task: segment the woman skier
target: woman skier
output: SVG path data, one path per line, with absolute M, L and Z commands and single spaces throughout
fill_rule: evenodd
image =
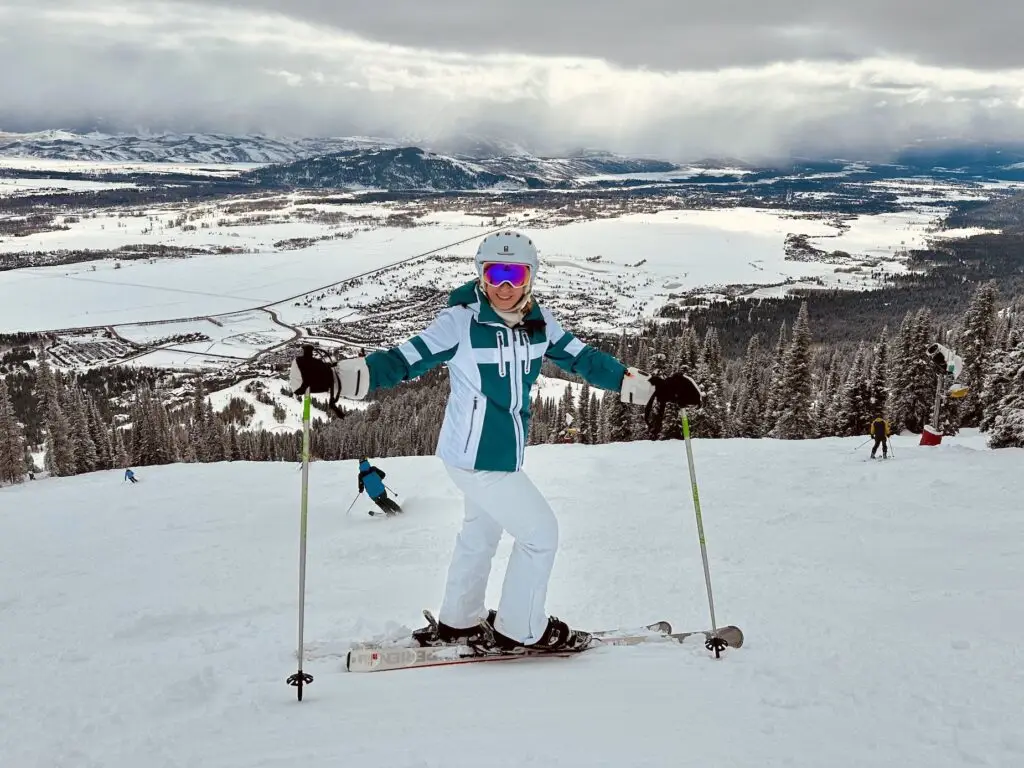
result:
M 333 402 L 338 396 L 360 400 L 377 389 L 393 387 L 445 363 L 449 370 L 450 392 L 436 450 L 453 482 L 464 494 L 464 519 L 454 547 L 437 624 L 413 632 L 420 644 L 464 643 L 505 653 L 524 648 L 555 651 L 585 649 L 592 637 L 545 613 L 546 594 L 558 544 L 558 522 L 547 501 L 522 470 L 529 425 L 530 392 L 545 358 L 601 389 L 618 393 L 622 402 L 644 406 L 653 398 L 687 407 L 701 404 L 701 392 L 692 379 L 682 374 L 654 378 L 576 339 L 534 296 L 533 289 L 540 262 L 533 240 L 518 232 L 504 231 L 484 237 L 475 256 L 477 278 L 452 291 L 447 304 L 427 329 L 394 348 L 342 361 L 333 366 L 308 355 L 293 361 L 289 380 L 293 392 L 329 392 Z M 491 564 L 503 531 L 515 538 L 497 611 L 486 611 L 484 600 Z

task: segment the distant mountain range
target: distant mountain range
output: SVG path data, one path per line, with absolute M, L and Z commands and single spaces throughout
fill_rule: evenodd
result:
M 799 178 L 809 181 L 825 175 L 852 182 L 911 177 L 943 178 L 965 181 L 1024 181 L 1024 145 L 996 145 L 961 142 L 918 142 L 893 154 L 887 161 L 862 162 L 855 159 L 788 158 L 779 162 L 754 164 L 741 159 L 709 160 L 683 165 L 655 158 L 631 157 L 590 149 L 576 151 L 564 157 L 537 157 L 518 144 L 471 135 L 448 139 L 440 146 L 373 137 L 282 138 L 257 135 L 237 136 L 205 133 L 136 135 L 81 134 L 57 130 L 26 134 L 0 133 L 0 157 L 138 164 L 167 163 L 201 166 L 205 164 L 251 164 L 258 167 L 240 173 L 236 181 L 266 188 L 337 188 L 400 191 L 502 190 L 547 189 L 671 183 L 755 183 L 775 178 Z
M 678 166 L 663 161 L 637 159 L 601 154 L 579 157 L 545 159 L 527 156 L 469 159 L 431 153 L 417 146 L 366 150 L 349 150 L 286 164 L 268 166 L 248 172 L 244 176 L 265 187 L 333 188 L 348 187 L 395 190 L 541 189 L 574 184 L 595 176 L 634 173 L 664 173 L 676 170 Z
M 19 134 L 0 132 L 0 157 L 31 157 L 43 159 L 78 161 L 98 161 L 122 163 L 154 162 L 187 164 L 234 163 L 285 163 L 318 155 L 363 148 L 376 148 L 395 145 L 385 139 L 357 137 L 327 138 L 295 138 L 248 135 L 239 136 L 205 133 L 137 135 L 112 135 L 97 133 L 79 134 L 58 130 Z

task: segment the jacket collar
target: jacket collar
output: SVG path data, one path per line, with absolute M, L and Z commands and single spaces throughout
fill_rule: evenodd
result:
M 472 280 L 455 289 L 449 296 L 448 306 L 466 306 L 476 313 L 478 322 L 508 327 L 504 321 L 496 312 L 486 297 L 477 280 Z M 543 323 L 543 315 L 538 302 L 534 297 L 530 309 L 524 317 L 523 322 L 534 321 Z

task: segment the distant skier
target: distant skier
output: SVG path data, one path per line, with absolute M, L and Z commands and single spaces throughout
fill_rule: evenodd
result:
M 694 381 L 685 375 L 651 376 L 583 343 L 562 327 L 552 312 L 539 304 L 532 292 L 539 265 L 538 251 L 529 237 L 509 230 L 484 237 L 474 258 L 478 278 L 452 291 L 445 307 L 427 329 L 398 346 L 330 365 L 311 356 L 299 357 L 291 364 L 290 383 L 293 393 L 329 392 L 331 396 L 362 400 L 371 392 L 414 379 L 445 363 L 448 369 L 450 392 L 436 450 L 453 482 L 464 493 L 464 520 L 455 544 L 437 624 L 413 632 L 420 645 L 461 642 L 492 650 L 530 649 L 556 651 L 588 647 L 592 636 L 545 612 L 546 594 L 558 544 L 558 524 L 552 508 L 522 469 L 530 415 L 530 394 L 545 358 L 601 389 L 618 393 L 622 402 L 645 406 L 657 399 L 687 407 L 700 406 L 702 394 Z M 504 530 L 515 539 L 497 611 L 487 612 L 484 599 L 493 558 Z
M 881 416 L 877 416 L 871 423 L 869 431 L 869 435 L 875 440 L 870 454 L 870 458 L 874 459 L 879 446 L 882 446 L 883 455 L 883 459 L 887 459 L 888 445 L 887 437 L 891 435 L 889 423 Z
M 393 514 L 402 511 L 401 507 L 393 500 L 388 497 L 386 489 L 382 481 L 387 473 L 375 466 L 371 465 L 368 458 L 362 457 L 359 464 L 358 487 L 360 493 L 365 491 L 381 510 L 389 514 Z
M 125 471 L 124 481 L 129 481 L 134 484 L 138 482 L 133 472 L 130 468 Z

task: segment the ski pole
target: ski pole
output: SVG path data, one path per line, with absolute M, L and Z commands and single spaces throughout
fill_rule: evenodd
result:
M 348 515 L 361 494 L 363 493 L 361 491 L 356 494 L 356 495 L 346 511 L 346 515 Z
M 389 491 L 396 496 L 400 495 L 395 491 L 385 484 L 385 488 Z
M 313 676 L 303 672 L 302 665 L 304 654 L 303 633 L 304 629 L 305 579 L 309 465 L 310 443 L 310 414 L 311 398 L 308 386 L 304 395 L 303 410 L 303 452 L 302 456 L 303 466 L 301 496 L 300 531 L 299 607 L 298 626 L 298 671 L 287 679 L 288 684 L 297 687 L 297 699 L 302 702 L 303 686 L 313 683 Z M 311 348 L 306 347 L 306 354 L 311 355 Z
M 869 437 L 868 439 L 851 451 L 851 452 L 855 452 L 864 446 L 868 444 L 867 443 L 871 442 L 872 438 Z
M 710 575 L 700 505 L 691 444 L 689 423 L 687 410 L 683 407 L 680 411 L 680 417 L 686 450 L 699 540 L 708 595 L 712 629 L 711 636 L 706 640 L 705 647 L 709 650 L 714 650 L 716 658 L 720 657 L 720 653 L 727 645 L 726 641 L 718 635 L 714 607 Z

